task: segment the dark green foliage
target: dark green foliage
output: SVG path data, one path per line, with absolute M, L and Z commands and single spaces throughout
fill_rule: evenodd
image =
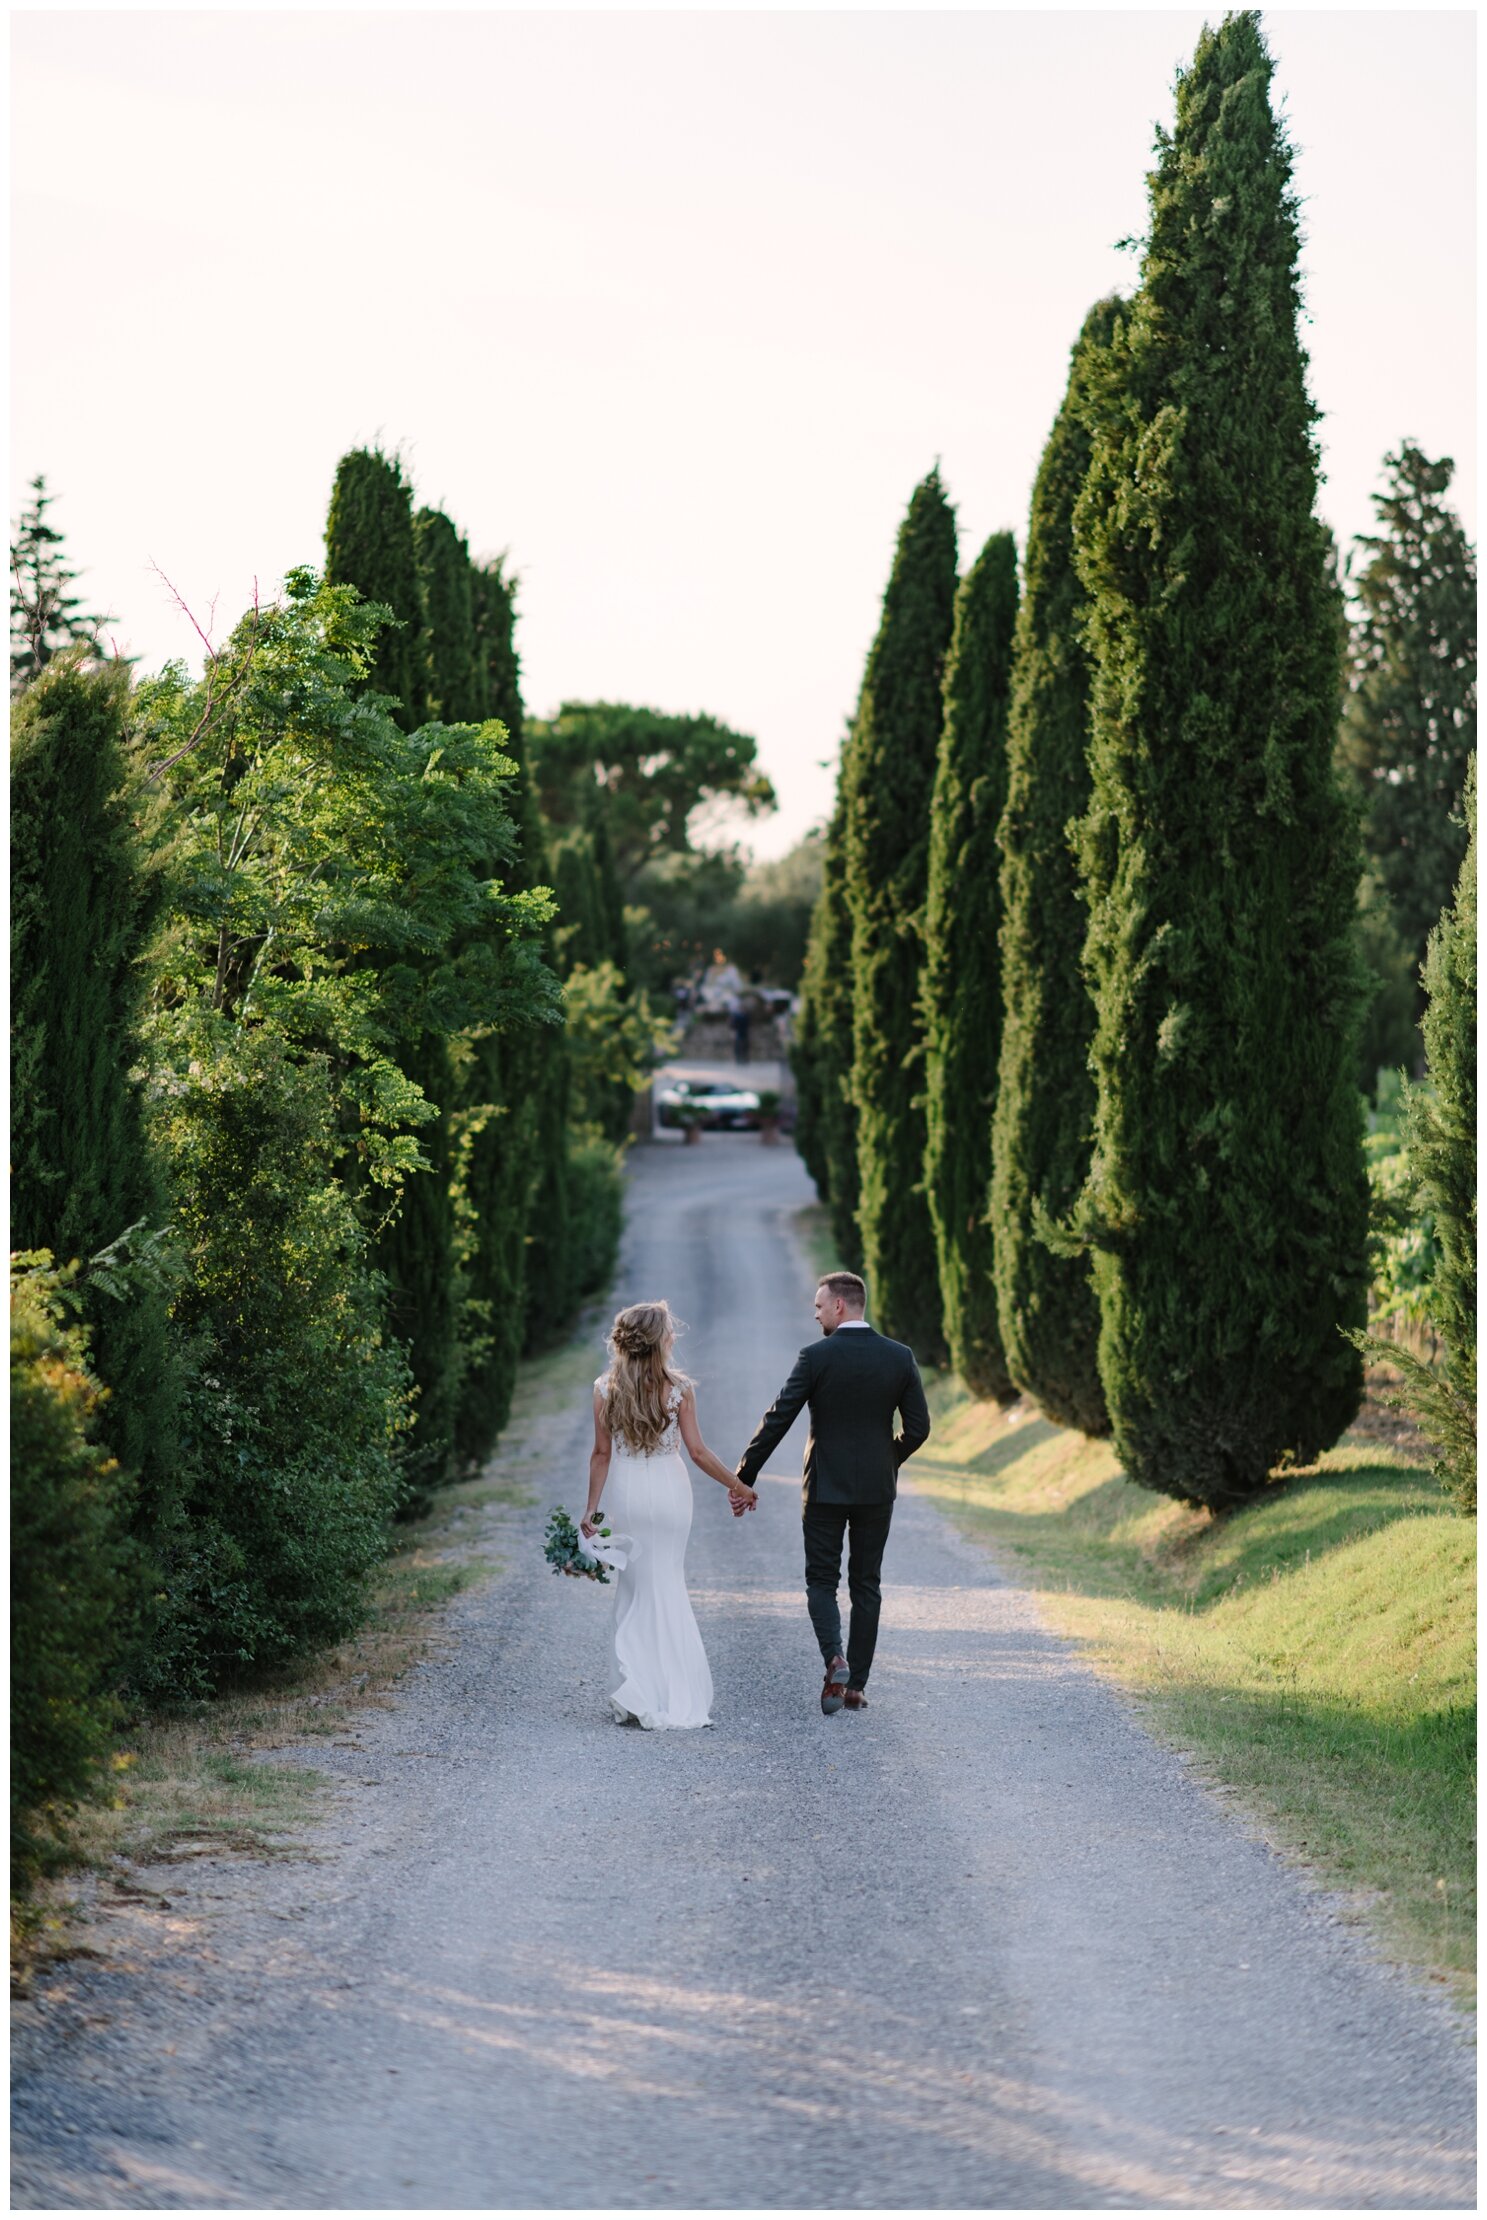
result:
M 818 950 L 825 920 L 817 927 L 825 892 L 823 887 L 813 908 L 811 932 L 808 936 L 799 995 L 790 1042 L 790 1060 L 796 1088 L 795 1144 L 822 1204 L 830 1202 L 829 1162 L 826 1149 L 825 1079 L 818 1008 L 821 978 Z
M 11 1888 L 17 1895 L 65 1856 L 67 1813 L 97 1788 L 117 1708 L 110 1691 L 119 1653 L 119 1630 L 134 1588 L 124 1542 L 120 1476 L 98 1436 L 96 1418 L 103 1391 L 88 1369 L 86 1332 L 66 1315 L 66 1279 L 45 1253 L 12 1258 L 11 1278 L 10 1439 L 11 1463 Z
M 974 1395 L 1007 1399 L 1013 1391 L 998 1327 L 995 1269 L 996 1229 L 987 1209 L 1002 1016 L 998 831 L 1006 796 L 1008 706 L 1018 595 L 1016 549 L 1011 533 L 993 534 L 959 587 L 944 683 L 944 719 L 932 798 L 922 988 L 927 1090 L 925 1182 L 935 1234 L 945 1337 L 954 1367 Z
M 515 643 L 516 581 L 507 575 L 503 558 L 471 565 L 470 577 L 475 662 L 481 691 L 480 715 L 497 719 L 506 727 L 511 758 L 527 768 L 513 803 L 521 854 L 533 861 L 540 846 L 540 823 L 535 786 L 531 776 L 520 682 L 520 662 Z
M 48 1249 L 61 1259 L 87 1260 L 140 1222 L 158 1228 L 168 1216 L 160 1170 L 145 1142 L 137 1064 L 143 984 L 141 959 L 159 903 L 159 876 L 148 867 L 131 822 L 126 752 L 127 674 L 119 664 L 86 668 L 76 653 L 52 663 L 15 706 L 12 723 L 11 840 L 11 1238 L 14 1248 Z M 174 1519 L 175 1401 L 178 1379 L 162 1293 L 139 1281 L 120 1298 L 87 1287 L 93 1368 L 112 1392 L 100 1420 L 103 1437 L 132 1476 L 141 1535 L 159 1541 Z
M 326 583 L 352 585 L 365 600 L 392 613 L 378 639 L 365 684 L 397 698 L 399 722 L 410 732 L 438 713 L 445 693 L 459 704 L 460 722 L 476 716 L 474 626 L 467 551 L 447 518 L 433 510 L 414 513 L 412 488 L 395 458 L 358 448 L 339 463 L 326 527 Z M 457 1105 L 443 1027 L 418 1024 L 401 1046 L 401 1065 L 439 1114 L 422 1137 L 428 1169 L 409 1178 L 399 1208 L 377 1243 L 375 1260 L 387 1283 L 390 1327 L 408 1347 L 418 1393 L 416 1425 L 407 1452 L 411 1509 L 450 1473 L 460 1389 L 462 1308 L 450 1117 Z M 431 591 L 440 636 L 429 629 Z
M 570 1148 L 567 1171 L 572 1266 L 569 1293 L 569 1316 L 583 1302 L 607 1288 L 616 1267 L 623 1224 L 623 1182 L 618 1148 L 599 1134 L 577 1134 Z
M 1080 1195 L 1088 1169 L 1096 1090 L 1088 1068 L 1095 1013 L 1081 974 L 1086 918 L 1069 830 L 1088 805 L 1089 666 L 1081 636 L 1084 597 L 1074 565 L 1073 515 L 1089 462 L 1089 435 L 1083 420 L 1082 368 L 1089 350 L 1109 344 L 1120 303 L 1110 298 L 1092 309 L 1072 354 L 1069 389 L 1053 425 L 1034 486 L 1025 559 L 1025 589 L 1018 615 L 1008 739 L 1007 802 L 1001 825 L 1001 982 L 1004 1008 L 990 1206 L 995 1235 L 999 1326 L 1010 1376 L 1055 1421 L 1098 1436 L 1109 1428 L 1098 1368 L 1099 1309 L 1087 1256 L 1059 1254 L 1037 1236 L 1039 1209 L 1060 1220 Z
M 367 1267 L 365 1238 L 335 1166 L 342 1147 L 325 1059 L 295 1055 L 268 1030 L 232 1025 L 198 1031 L 193 1085 L 160 1092 L 155 1113 L 177 1190 L 177 1225 L 190 1270 L 174 1314 L 197 1359 L 185 1402 L 183 1439 L 189 1538 L 170 1561 L 165 1621 L 144 1685 L 158 1694 L 202 1694 L 246 1673 L 272 1668 L 352 1631 L 363 1609 L 365 1577 L 385 1552 L 390 1517 L 406 1483 L 394 1451 L 407 1418 L 408 1375 L 402 1350 L 382 1339 L 380 1289 Z
M 466 543 L 446 514 L 424 507 L 414 517 L 415 548 L 427 640 L 428 715 L 446 723 L 480 722 L 499 713 L 487 707 L 490 691 L 488 675 L 480 668 L 475 622 L 472 568 Z
M 515 1053 L 498 1032 L 482 1029 L 459 1046 L 431 1037 L 421 1045 L 415 1077 L 446 1112 L 425 1138 L 433 1174 L 408 1186 L 403 1221 L 381 1251 L 389 1282 L 389 1323 L 414 1352 L 420 1372 L 419 1433 L 425 1466 L 413 1506 L 445 1475 L 454 1452 L 476 1459 L 490 1448 L 510 1406 L 523 1302 L 523 1233 L 528 1179 L 509 1162 L 514 1119 L 508 1093 Z M 425 622 L 430 710 L 446 721 L 484 722 L 497 716 L 489 659 L 490 579 L 471 566 L 467 544 L 446 515 L 424 507 L 413 520 Z M 434 1380 L 424 1377 L 419 1352 L 442 1367 Z M 513 879 L 522 876 L 523 865 L 507 850 Z M 493 855 L 480 868 L 495 874 L 501 860 Z
M 565 976 L 576 966 L 590 966 L 606 961 L 608 937 L 592 835 L 586 827 L 573 826 L 554 839 L 549 857 L 558 912 L 555 934 L 560 974 Z
M 844 742 L 835 811 L 827 832 L 823 858 L 823 880 L 813 917 L 801 991 L 802 1010 L 791 1057 L 799 1095 L 796 1140 L 829 1213 L 840 1266 L 860 1271 L 863 1250 L 858 1222 L 857 1113 L 850 1091 L 853 1038 L 851 915 L 846 895 L 845 766 L 851 743 L 850 732 Z
M 412 489 L 397 459 L 375 450 L 355 449 L 343 456 L 337 469 L 326 526 L 326 584 L 354 586 L 365 600 L 385 608 L 391 619 L 378 638 L 366 683 L 395 698 L 399 723 L 411 732 L 428 717 L 429 676 L 423 598 L 412 510 Z
M 1358 1085 L 1365 1094 L 1376 1098 L 1384 1073 L 1417 1063 L 1419 1050 L 1417 1006 L 1421 990 L 1418 952 L 1405 941 L 1392 903 L 1377 867 L 1369 866 L 1360 877 L 1357 899 L 1357 927 L 1360 958 L 1373 990 L 1363 1016 L 1357 1062 Z
M 527 1336 L 529 1233 L 544 1152 L 566 1147 L 565 1133 L 550 1137 L 541 1130 L 539 1105 L 546 1072 L 565 1051 L 560 1029 L 544 1026 L 511 1032 L 478 1032 L 460 1083 L 461 1114 L 473 1123 L 460 1191 L 466 1216 L 467 1272 L 477 1337 L 467 1363 L 457 1423 L 457 1444 L 462 1456 L 475 1461 L 488 1454 L 509 1414 L 521 1352 Z M 517 842 L 507 873 L 513 885 L 529 891 L 547 880 L 540 822 L 525 758 L 524 722 L 514 632 L 514 590 L 498 563 L 468 569 L 472 627 L 471 654 L 477 684 L 473 713 L 503 723 L 505 754 L 514 767 L 507 794 Z M 551 963 L 553 924 L 544 928 L 543 953 Z
M 406 1347 L 416 1389 L 414 1425 L 404 1450 L 406 1514 L 415 1516 L 427 1508 L 429 1493 L 452 1476 L 464 1365 L 464 1303 L 471 1292 L 468 1270 L 462 1270 L 456 1203 L 453 1119 L 458 1107 L 449 1043 L 432 1032 L 401 1047 L 398 1064 L 439 1114 L 420 1132 L 420 1145 L 427 1166 L 405 1179 L 396 1215 L 373 1246 L 372 1261 L 384 1281 L 387 1329 Z
M 23 513 L 11 550 L 10 634 L 10 683 L 13 696 L 36 678 L 56 656 L 77 645 L 99 652 L 99 635 L 115 618 L 83 611 L 82 597 L 69 591 L 80 575 L 65 562 L 62 533 L 47 521 L 46 513 L 54 497 L 47 493 L 44 475 L 31 480 L 32 502 Z
M 569 1059 L 565 1053 L 545 1059 L 535 1078 L 536 1131 L 542 1143 L 538 1153 L 527 1232 L 526 1261 L 525 1348 L 530 1352 L 551 1345 L 571 1323 L 577 1272 L 575 1252 L 577 1233 L 570 1183 L 569 1134 L 572 1085 Z
M 1403 1370 L 1404 1389 L 1390 1400 L 1413 1409 L 1439 1449 L 1437 1476 L 1463 1512 L 1476 1514 L 1477 1159 L 1476 1016 L 1476 756 L 1467 768 L 1463 812 L 1467 843 L 1453 899 L 1429 941 L 1425 969 L 1427 1004 L 1424 1024 L 1428 1086 L 1410 1090 L 1407 1115 L 1407 1153 L 1417 1208 L 1431 1219 L 1435 1260 L 1427 1304 L 1429 1319 L 1443 1346 L 1443 1364 L 1435 1371 L 1406 1350 L 1361 1335 L 1354 1338 L 1365 1353 L 1383 1358 Z
M 824 828 L 814 828 L 779 858 L 752 863 L 748 870 L 725 943 L 747 978 L 761 972 L 765 984 L 795 989 L 801 979 L 812 918 L 823 882 Z
M 1094 1158 L 1079 1220 L 1093 1246 L 1102 1313 L 1100 1368 L 1117 1447 L 1133 1480 L 1214 1509 L 1243 1503 L 1285 1460 L 1309 1461 L 1338 1437 L 1359 1406 L 1362 1367 L 1339 1330 L 1364 1322 L 1368 1199 L 1353 1064 L 1360 977 L 1353 946 L 1357 848 L 1332 766 L 1340 634 L 1325 531 L 1314 516 L 1317 464 L 1298 323 L 1297 218 L 1288 148 L 1268 98 L 1272 67 L 1255 14 L 1239 13 L 1204 35 L 1178 84 L 1176 130 L 1160 137 L 1140 292 L 1091 366 L 1092 465 L 1075 520 L 1093 652 L 1092 798 L 1080 849 L 1092 901 L 1086 965 L 1096 1005 Z
M 942 681 L 950 644 L 957 579 L 955 523 L 936 469 L 916 490 L 900 532 L 877 635 L 869 655 L 843 774 L 847 900 L 852 922 L 853 1056 L 850 1085 L 857 1113 L 858 1218 L 867 1284 L 877 1326 L 933 1363 L 945 1353 L 934 1234 L 923 1183 L 926 1138 L 919 1006 L 922 913 L 927 891 L 929 816 L 943 714 Z
M 1455 466 L 1448 457 L 1432 462 L 1411 442 L 1386 457 L 1387 489 L 1373 497 L 1380 530 L 1356 542 L 1366 560 L 1351 581 L 1357 609 L 1349 645 L 1347 698 L 1339 749 L 1360 794 L 1370 878 L 1382 889 L 1413 987 L 1408 1025 L 1418 1024 L 1423 1004 L 1419 975 L 1428 936 L 1449 900 L 1464 847 L 1460 800 L 1469 759 L 1476 745 L 1476 575 L 1474 550 L 1445 497 Z M 1372 1018 L 1366 1081 L 1371 1089 L 1378 1063 L 1411 1060 L 1418 1045 L 1397 1022 L 1389 1025 L 1387 1002 L 1399 969 L 1382 934 L 1373 933 L 1374 974 L 1387 1005 Z
M 589 798 L 588 827 L 592 848 L 597 894 L 598 916 L 603 938 L 603 959 L 611 962 L 626 974 L 630 965 L 629 938 L 624 899 L 611 832 L 611 809 L 601 789 Z

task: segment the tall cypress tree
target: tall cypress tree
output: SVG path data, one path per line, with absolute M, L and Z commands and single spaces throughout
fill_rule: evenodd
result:
M 1370 1033 L 1375 1062 L 1409 1059 L 1414 1045 L 1408 1029 L 1421 1021 L 1424 989 L 1420 977 L 1428 936 L 1448 903 L 1465 848 L 1460 796 L 1476 739 L 1476 569 L 1474 549 L 1446 498 L 1455 466 L 1449 457 L 1431 461 L 1411 442 L 1385 457 L 1386 489 L 1373 497 L 1380 530 L 1356 542 L 1366 560 L 1353 582 L 1358 612 L 1349 639 L 1348 690 L 1339 747 L 1362 803 L 1364 844 L 1372 880 L 1380 887 L 1413 984 L 1412 1004 L 1392 1030 L 1378 1002 L 1389 1000 L 1394 969 L 1386 948 L 1375 951 L 1377 984 Z M 1372 941 L 1380 939 L 1379 926 L 1369 917 Z
M 1001 979 L 1004 1010 L 992 1157 L 991 1214 L 994 1225 L 999 1328 L 1011 1378 L 1055 1421 L 1098 1436 L 1109 1426 L 1098 1370 L 1099 1309 L 1087 1256 L 1058 1254 L 1037 1235 L 1039 1211 L 1059 1220 L 1077 1200 L 1088 1171 L 1096 1091 L 1088 1068 L 1095 1013 L 1080 969 L 1087 919 L 1068 830 L 1088 806 L 1089 665 L 1082 638 L 1084 596 L 1074 565 L 1073 514 L 1089 464 L 1090 440 L 1083 418 L 1083 367 L 1091 350 L 1109 344 L 1120 303 L 1110 298 L 1092 308 L 1072 353 L 1069 386 L 1042 457 L 1033 492 L 1016 635 L 1008 740 L 1007 800 L 1001 824 Z
M 394 621 L 380 635 L 370 684 L 399 701 L 398 722 L 409 732 L 427 722 L 429 684 L 423 598 L 413 521 L 412 490 L 399 461 L 376 450 L 349 450 L 337 467 L 326 528 L 326 576 L 329 583 L 354 585 L 364 598 L 391 609 Z
M 12 720 L 11 837 L 11 1241 L 15 1250 L 50 1249 L 61 1265 L 95 1255 L 140 1221 L 158 1228 L 169 1215 L 156 1158 L 148 1144 L 139 1085 L 132 1078 L 144 984 L 140 960 L 158 908 L 159 878 L 145 868 L 132 821 L 125 738 L 129 693 L 123 665 L 85 668 L 78 653 L 53 660 L 17 703 Z M 94 1369 L 111 1393 L 99 1420 L 102 1437 L 134 1479 L 137 1529 L 148 1546 L 165 1548 L 177 1522 L 177 1370 L 162 1293 L 137 1283 L 120 1299 L 99 1291 L 88 1296 Z
M 877 636 L 870 651 L 844 769 L 846 892 L 852 923 L 853 1051 L 850 1086 L 857 1113 L 858 1217 L 870 1297 L 881 1329 L 937 1362 L 944 1350 L 934 1233 L 923 1185 L 926 1139 L 919 1007 L 922 913 L 927 891 L 929 813 L 943 717 L 942 682 L 951 635 L 957 579 L 955 522 L 936 468 L 915 491 L 900 533 Z
M 822 1204 L 830 1202 L 829 1159 L 826 1152 L 826 1132 L 823 1055 L 816 1001 L 823 987 L 820 956 L 821 940 L 824 930 L 824 885 L 814 904 L 808 934 L 789 1053 L 796 1094 L 794 1142 Z
M 802 993 L 807 1010 L 799 1085 L 808 1091 L 807 1130 L 803 1147 L 813 1152 L 806 1160 L 829 1212 L 838 1262 L 848 1270 L 861 1270 L 863 1259 L 857 1208 L 860 1189 L 857 1158 L 857 1112 L 851 1091 L 853 1052 L 852 919 L 846 891 L 845 766 L 851 743 L 850 732 L 844 742 L 836 803 L 823 850 L 823 880 L 812 923 Z
M 1001 1026 L 1000 891 L 997 834 L 1006 795 L 1008 706 L 1018 589 L 1015 541 L 1005 532 L 992 535 L 959 587 L 944 683 L 944 720 L 932 798 L 922 987 L 927 1088 L 925 1180 L 936 1240 L 945 1337 L 955 1369 L 974 1394 L 1005 1399 L 1013 1391 L 997 1322 L 994 1226 L 988 1215 L 992 1118 L 997 1091 Z
M 445 1040 L 432 1027 L 408 1044 L 401 1062 L 442 1114 L 420 1130 L 420 1144 L 429 1167 L 405 1180 L 398 1216 L 377 1245 L 376 1264 L 387 1277 L 389 1329 L 408 1346 L 418 1396 L 407 1461 L 412 1501 L 447 1477 L 454 1452 L 460 1369 L 460 1296 L 449 1111 L 455 1096 L 454 1074 Z M 411 732 L 428 720 L 429 674 L 424 592 L 409 484 L 397 460 L 372 450 L 349 451 L 338 466 L 326 528 L 326 577 L 332 584 L 353 584 L 364 598 L 390 608 L 394 622 L 382 631 L 369 686 L 397 697 L 399 724 Z
M 414 542 L 425 627 L 428 718 L 446 723 L 482 722 L 491 712 L 486 709 L 489 688 L 478 666 L 472 569 L 466 541 L 445 513 L 425 506 L 414 514 Z
M 512 1376 L 519 1351 L 541 1346 L 563 1330 L 571 1315 L 575 1270 L 571 1215 L 568 1119 L 571 1086 L 567 1044 L 559 1029 L 542 1029 L 500 1045 L 511 1117 L 503 1122 L 487 1162 L 488 1193 L 521 1201 L 522 1313 L 507 1359 Z M 530 761 L 515 635 L 516 586 L 499 560 L 476 567 L 475 610 L 481 665 L 488 686 L 487 713 L 498 717 L 507 728 L 507 750 L 519 768 L 513 800 L 525 886 L 551 885 L 553 876 Z M 545 953 L 550 966 L 559 969 L 554 933 L 549 931 Z
M 1081 1212 L 1102 1305 L 1100 1368 L 1116 1444 L 1132 1479 L 1188 1501 L 1222 1508 L 1246 1500 L 1284 1460 L 1308 1461 L 1336 1439 L 1358 1409 L 1362 1368 L 1339 1329 L 1362 1324 L 1366 1297 L 1367 1198 L 1353 1062 L 1360 979 L 1351 936 L 1359 853 L 1332 762 L 1340 638 L 1326 532 L 1314 515 L 1318 463 L 1299 335 L 1298 232 L 1289 147 L 1269 101 L 1272 67 L 1256 13 L 1240 12 L 1200 37 L 1192 66 L 1178 76 L 1175 132 L 1160 134 L 1140 292 L 1092 369 L 1092 464 L 1075 522 L 1093 649 L 1092 798 L 1080 848 L 1092 903 L 1086 965 L 1097 1008 L 1095 1154 Z
M 475 1222 L 471 1276 L 484 1309 L 484 1350 L 467 1373 L 459 1423 L 460 1447 L 473 1458 L 486 1454 L 509 1415 L 519 1359 L 528 1336 L 530 1235 L 535 1196 L 543 1173 L 544 1151 L 567 1146 L 561 1130 L 555 1144 L 542 1133 L 540 1106 L 553 1057 L 562 1053 L 562 1034 L 543 1028 L 510 1035 L 490 1033 L 477 1042 L 469 1085 L 472 1096 L 494 1105 L 497 1113 L 473 1137 L 467 1187 Z M 510 808 L 518 830 L 518 855 L 507 875 L 513 885 L 525 891 L 547 880 L 540 821 L 526 760 L 513 587 L 500 562 L 468 568 L 472 618 L 471 649 L 477 717 L 498 719 L 506 727 L 506 751 L 515 766 Z M 550 933 L 544 950 L 549 963 L 554 956 Z M 560 1236 L 566 1238 L 566 1219 L 559 1217 Z

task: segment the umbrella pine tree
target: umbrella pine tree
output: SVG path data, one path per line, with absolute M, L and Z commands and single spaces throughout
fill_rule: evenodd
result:
M 1074 565 L 1073 514 L 1089 463 L 1089 437 L 1082 417 L 1081 366 L 1091 348 L 1109 343 L 1119 303 L 1108 299 L 1091 310 L 1072 354 L 1069 388 L 1044 451 L 1033 491 L 1016 634 L 1008 738 L 1007 799 L 1000 830 L 1002 1039 L 992 1150 L 991 1214 L 994 1226 L 999 1328 L 1011 1378 L 1053 1420 L 1096 1436 L 1109 1430 L 1098 1366 L 1099 1310 L 1087 1255 L 1058 1253 L 1038 1236 L 1038 1213 L 1061 1219 L 1079 1197 L 1088 1169 L 1095 1096 L 1088 1060 L 1095 1016 L 1080 969 L 1087 917 L 1069 832 L 1088 804 L 1089 669 L 1082 638 L 1084 596 Z
M 1091 908 L 1085 964 L 1096 1007 L 1094 1150 L 1077 1226 L 1092 1244 L 1102 1315 L 1100 1370 L 1116 1443 L 1130 1478 L 1186 1501 L 1222 1509 L 1245 1501 L 1285 1461 L 1307 1462 L 1336 1439 L 1358 1409 L 1362 1367 L 1342 1331 L 1364 1322 L 1368 1203 L 1353 1062 L 1361 980 L 1352 939 L 1358 846 L 1333 768 L 1341 635 L 1326 532 L 1314 514 L 1318 462 L 1298 324 L 1298 223 L 1288 144 L 1269 100 L 1272 65 L 1254 12 L 1205 31 L 1178 82 L 1175 131 L 1160 134 L 1139 293 L 1090 368 L 1092 461 L 1074 525 L 1093 648 L 1092 796 L 1080 843 Z
M 1006 1399 L 1012 1388 L 998 1326 L 994 1226 L 988 1215 L 992 1116 L 997 1090 L 1001 1026 L 999 861 L 996 840 L 1006 794 L 1008 701 L 1018 588 L 1015 542 L 1005 531 L 992 536 L 960 585 L 944 682 L 944 720 L 932 799 L 922 988 L 927 1090 L 925 1180 L 936 1240 L 945 1338 L 955 1370 L 975 1395 Z
M 955 522 L 936 468 L 915 491 L 900 532 L 878 632 L 868 658 L 844 770 L 846 893 L 851 919 L 852 1036 L 851 1092 L 857 1115 L 858 1221 L 869 1296 L 882 1331 L 912 1344 L 928 1361 L 938 1361 L 944 1349 L 934 1232 L 924 1191 L 925 1123 L 919 997 L 930 806 L 943 714 L 942 687 L 957 585 Z

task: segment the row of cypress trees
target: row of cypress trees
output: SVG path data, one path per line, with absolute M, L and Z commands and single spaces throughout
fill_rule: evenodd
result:
M 1334 1441 L 1358 1408 L 1368 1281 L 1368 1204 L 1354 1063 L 1364 982 L 1356 938 L 1357 823 L 1334 767 L 1345 631 L 1332 542 L 1316 515 L 1317 445 L 1300 340 L 1297 207 L 1259 17 L 1246 11 L 1205 32 L 1178 83 L 1175 127 L 1159 136 L 1140 282 L 1132 301 L 1102 300 L 1087 317 L 1035 487 L 1020 601 L 1011 537 L 995 534 L 956 588 L 954 522 L 936 469 L 912 496 L 842 763 L 796 1049 L 802 1145 L 846 1259 L 865 1268 L 882 1328 L 953 1364 L 980 1394 L 1027 1390 L 1056 1420 L 1112 1435 L 1131 1478 L 1191 1502 L 1227 1508 Z
M 12 595 L 12 1395 L 15 1408 L 12 1839 L 21 1883 L 58 1857 L 67 1809 L 94 1781 L 121 1706 L 195 1699 L 340 1638 L 357 1624 L 393 1519 L 493 1443 L 509 1411 L 518 1355 L 561 1331 L 611 1269 L 620 1227 L 619 1151 L 635 1064 L 594 1057 L 623 995 L 623 921 L 601 821 L 570 841 L 562 872 L 574 913 L 561 921 L 525 749 L 511 582 L 500 563 L 476 564 L 447 516 L 415 506 L 397 461 L 358 449 L 338 469 L 328 529 L 329 577 L 292 571 L 279 599 L 249 611 L 197 678 L 179 664 L 137 682 L 68 611 L 54 536 L 18 566 L 35 590 Z

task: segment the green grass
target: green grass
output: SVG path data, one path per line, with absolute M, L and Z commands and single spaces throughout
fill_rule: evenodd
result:
M 937 1500 L 967 1532 L 1018 1559 L 1051 1622 L 1084 1645 L 1093 1664 L 1144 1699 L 1153 1728 L 1199 1758 L 1208 1777 L 1234 1791 L 1277 1843 L 1354 1897 L 1387 1951 L 1470 1997 L 1474 1962 L 1475 1524 L 1452 1513 L 1426 1472 L 1394 1451 L 1351 1435 L 1315 1467 L 1278 1482 L 1245 1511 L 1217 1519 L 1141 1490 L 1123 1479 L 1112 1450 L 1030 1415 L 973 1402 L 951 1382 L 931 1387 L 936 1432 L 910 1468 L 909 1486 Z

